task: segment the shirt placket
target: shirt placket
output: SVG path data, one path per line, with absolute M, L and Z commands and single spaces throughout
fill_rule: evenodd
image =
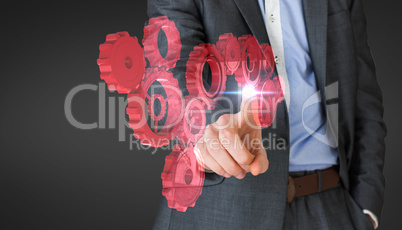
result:
M 281 21 L 280 8 L 280 4 L 279 0 L 265 0 L 265 16 L 266 26 L 270 41 L 273 52 L 275 56 L 275 61 L 278 73 L 284 80 L 281 84 L 282 89 L 285 89 L 285 98 L 288 111 L 289 109 L 290 101 L 290 97 L 289 82 L 286 70 L 284 54 L 284 50 L 282 28 Z

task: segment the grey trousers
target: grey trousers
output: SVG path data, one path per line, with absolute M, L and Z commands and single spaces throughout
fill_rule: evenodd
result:
M 372 223 L 353 199 L 340 183 L 335 188 L 331 189 L 307 196 L 295 198 L 291 204 L 283 204 L 285 211 L 285 215 L 283 219 L 274 219 L 270 221 L 281 221 L 283 225 L 282 229 L 286 230 L 290 229 L 307 230 L 347 230 L 351 229 L 364 230 L 374 229 Z M 236 210 L 223 212 L 215 211 L 209 206 L 220 207 L 229 207 L 235 202 L 241 202 L 241 200 L 227 200 L 218 204 L 210 203 L 199 203 L 196 209 L 190 209 L 185 213 L 178 212 L 167 207 L 166 199 L 163 199 L 155 225 L 153 229 L 170 229 L 174 230 L 179 229 L 187 230 L 196 229 L 208 230 L 233 229 L 248 229 L 252 230 L 257 229 L 265 230 L 278 229 L 278 227 L 273 227 L 268 223 L 261 225 L 253 223 L 249 223 L 252 227 L 246 228 L 237 226 L 235 218 L 225 222 L 224 228 L 216 226 L 217 222 L 227 221 L 225 218 L 232 217 L 232 212 L 236 212 Z M 222 192 L 220 185 L 215 185 L 208 187 L 204 187 L 203 193 L 205 194 L 223 197 L 232 194 L 227 190 Z M 313 173 L 311 172 L 297 172 L 299 176 Z M 241 213 L 250 215 L 259 210 L 254 210 L 250 209 L 249 213 Z M 230 180 L 238 180 L 234 178 L 231 178 L 222 182 L 230 184 Z M 195 211 L 199 211 L 202 215 L 191 215 Z M 199 199 L 208 199 L 207 195 Z M 257 177 L 249 176 L 253 179 L 257 179 Z M 294 177 L 296 173 L 290 173 Z M 269 211 L 270 207 L 264 207 Z M 237 188 L 228 187 L 232 190 Z M 256 203 L 259 198 L 255 198 Z M 213 193 L 210 192 L 213 188 Z M 281 226 L 277 224 L 274 226 Z
M 284 223 L 284 230 L 343 230 L 355 229 L 360 230 L 373 229 L 373 226 L 370 220 L 363 212 L 353 199 L 340 183 L 335 188 L 331 189 L 307 196 L 295 198 L 291 203 L 286 206 L 286 209 Z M 300 176 L 307 173 L 291 173 L 291 176 Z

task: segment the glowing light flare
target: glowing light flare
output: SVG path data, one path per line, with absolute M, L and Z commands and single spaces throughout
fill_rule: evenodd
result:
M 248 85 L 246 85 L 242 90 L 242 94 L 243 98 L 248 99 L 249 99 L 258 95 L 260 92 L 255 89 L 255 87 Z

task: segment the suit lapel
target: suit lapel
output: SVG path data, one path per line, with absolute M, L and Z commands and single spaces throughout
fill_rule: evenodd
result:
M 268 37 L 266 30 L 263 16 L 261 15 L 261 11 L 259 6 L 258 1 L 254 0 L 250 1 L 251 0 L 234 0 L 241 13 L 250 29 L 252 33 L 256 38 L 260 44 L 269 42 Z
M 327 19 L 328 5 L 327 0 L 303 0 L 303 5 L 304 15 L 307 33 L 307 37 L 309 42 L 310 54 L 312 61 L 316 78 L 317 86 L 320 91 L 323 104 L 325 105 L 325 91 L 326 63 L 327 41 Z

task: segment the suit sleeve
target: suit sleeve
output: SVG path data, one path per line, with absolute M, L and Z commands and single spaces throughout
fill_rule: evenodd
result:
M 358 81 L 356 113 L 355 118 L 355 146 L 349 173 L 350 179 L 350 190 L 352 196 L 362 209 L 369 210 L 380 219 L 383 204 L 385 183 L 385 179 L 383 175 L 383 170 L 385 151 L 385 145 L 386 127 L 383 120 L 383 111 L 382 94 L 376 78 L 374 63 L 368 44 L 366 19 L 363 11 L 362 0 L 353 0 L 350 6 L 350 12 L 355 44 L 357 56 Z

